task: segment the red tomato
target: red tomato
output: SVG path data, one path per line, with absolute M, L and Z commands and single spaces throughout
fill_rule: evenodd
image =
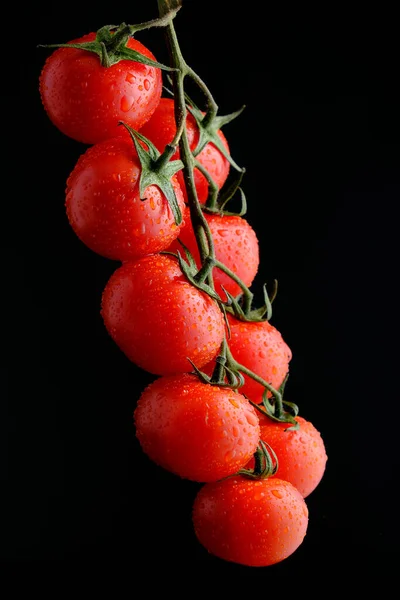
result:
M 224 560 L 248 566 L 270 566 L 283 560 L 295 552 L 304 540 L 308 526 L 308 508 L 299 491 L 290 483 L 276 478 L 268 478 L 257 480 L 239 476 L 204 485 L 197 494 L 193 508 L 193 522 L 196 535 L 200 543 L 212 554 Z
M 174 100 L 171 98 L 161 98 L 159 103 L 151 118 L 143 125 L 140 132 L 151 141 L 161 153 L 167 144 L 172 141 L 176 132 L 176 126 L 174 112 Z M 223 155 L 212 143 L 208 143 L 199 154 L 196 159 L 207 171 L 219 189 L 220 189 L 225 182 L 229 173 L 230 165 L 228 161 Z M 195 168 L 194 175 L 196 189 L 199 202 L 205 203 L 208 196 L 208 184 L 207 180 L 199 170 Z M 186 122 L 187 132 L 190 147 L 192 151 L 196 148 L 199 138 L 199 133 L 196 121 L 192 115 L 188 113 Z M 222 131 L 218 131 L 218 135 L 229 154 L 229 148 L 228 143 Z M 183 172 L 178 172 L 178 178 L 186 198 L 186 188 L 184 183 Z M 179 150 L 173 155 L 173 159 L 179 158 Z
M 259 246 L 257 237 L 252 227 L 244 218 L 237 216 L 224 216 L 204 214 L 208 224 L 213 238 L 216 258 L 225 265 L 239 277 L 247 287 L 250 287 L 257 273 L 259 265 Z M 221 286 L 222 286 L 235 297 L 241 293 L 241 289 L 237 283 L 220 269 L 214 268 L 213 274 L 215 289 L 223 300 L 227 297 Z M 186 225 L 179 231 L 179 239 L 187 246 L 200 268 L 200 257 L 196 240 L 189 214 L 186 215 Z M 172 244 L 168 250 L 175 252 L 179 250 L 183 256 L 184 252 L 181 244 L 176 240 Z
M 188 374 L 180 374 L 159 378 L 149 385 L 141 395 L 134 413 L 134 419 L 137 437 L 144 452 L 156 463 L 167 470 L 183 478 L 201 482 L 214 481 L 235 473 L 244 466 L 257 449 L 259 438 L 259 421 L 254 408 L 242 395 L 230 389 L 202 383 L 196 375 Z
M 195 287 L 184 276 L 176 258 L 167 255 L 153 254 L 133 262 L 126 262 L 114 272 L 108 282 L 103 293 L 101 310 L 105 325 L 112 338 L 129 359 L 144 370 L 157 375 L 162 375 L 192 371 L 190 358 L 199 369 L 218 353 L 225 331 L 225 325 L 223 315 L 217 304 L 209 295 Z
M 325 446 L 320 433 L 313 424 L 300 416 L 295 416 L 301 428 L 294 430 L 286 430 L 290 425 L 286 423 L 280 423 L 258 413 L 260 421 L 261 439 L 269 445 L 277 455 L 278 463 L 278 471 L 274 476 L 289 482 L 296 487 L 305 498 L 315 489 L 320 482 L 325 472 L 327 457 Z M 246 468 L 253 468 L 255 460 L 250 460 Z
M 52 123 L 64 134 L 80 142 L 92 144 L 119 134 L 118 121 L 123 121 L 137 130 L 150 118 L 159 103 L 162 89 L 162 78 L 160 69 L 130 60 L 123 60 L 107 68 L 102 66 L 99 57 L 92 52 L 81 49 L 57 48 L 47 59 L 40 75 L 39 89 L 44 108 Z M 153 55 L 142 43 L 130 37 L 126 46 L 152 60 L 156 60 Z M 96 34 L 92 32 L 72 42 L 77 43 L 84 43 L 95 40 Z
M 141 167 L 135 146 L 131 139 L 114 138 L 92 146 L 80 157 L 67 182 L 66 197 L 66 208 L 69 221 L 74 231 L 83 243 L 92 250 L 105 257 L 123 261 L 137 258 L 166 249 L 178 235 L 183 223 L 176 225 L 173 214 L 166 198 L 158 186 L 152 185 L 146 188 L 144 201 L 140 200 L 139 183 Z M 182 215 L 185 207 L 182 192 L 175 175 L 172 182 Z
M 231 336 L 228 340 L 228 344 L 234 359 L 260 377 L 276 389 L 280 387 L 288 373 L 289 365 L 292 355 L 291 350 L 283 339 L 281 333 L 267 321 L 261 322 L 248 322 L 240 321 L 228 313 L 228 319 L 231 331 Z M 244 394 L 255 403 L 261 403 L 263 394 L 265 388 L 261 384 L 244 374 L 245 384 L 240 388 L 240 392 Z M 211 374 L 215 365 L 215 360 L 203 368 L 206 373 Z

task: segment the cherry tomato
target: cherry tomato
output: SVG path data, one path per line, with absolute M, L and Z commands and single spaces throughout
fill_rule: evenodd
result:
M 259 265 L 259 246 L 257 237 L 255 232 L 248 222 L 243 218 L 238 216 L 225 216 L 205 214 L 213 239 L 216 258 L 225 265 L 239 277 L 247 287 L 250 287 L 257 273 Z M 226 298 L 222 286 L 235 297 L 241 293 L 241 288 L 232 278 L 216 267 L 213 272 L 215 289 L 222 299 Z M 189 214 L 186 215 L 186 225 L 179 231 L 179 238 L 190 251 L 200 268 L 200 257 L 196 240 Z M 184 251 L 181 244 L 176 239 L 168 250 L 174 252 L 178 250 L 184 256 Z
M 80 142 L 92 144 L 119 134 L 118 122 L 123 121 L 137 130 L 150 118 L 159 103 L 162 89 L 161 69 L 130 60 L 122 60 L 109 67 L 103 67 L 98 56 L 92 52 L 81 49 L 57 48 L 47 59 L 40 75 L 39 89 L 44 108 L 52 123 L 64 134 Z M 129 38 L 127 47 L 138 52 L 151 60 L 155 60 L 154 55 L 142 44 L 134 38 Z M 95 40 L 97 34 L 93 32 L 71 42 L 83 43 Z
M 235 473 L 244 466 L 257 449 L 259 438 L 259 423 L 255 410 L 245 397 L 231 389 L 203 383 L 195 374 L 179 374 L 159 378 L 149 385 L 141 395 L 134 413 L 134 419 L 137 437 L 144 452 L 157 464 L 180 477 L 201 482 L 214 481 Z
M 289 482 L 297 488 L 305 499 L 319 484 L 325 472 L 327 457 L 325 445 L 320 433 L 311 422 L 298 415 L 296 419 L 301 427 L 296 430 L 287 430 L 290 425 L 274 421 L 258 412 L 260 423 L 261 439 L 272 447 L 277 456 L 278 462 L 278 470 L 274 476 Z M 255 460 L 251 459 L 246 468 L 252 468 Z
M 91 146 L 79 159 L 67 181 L 66 198 L 66 209 L 70 225 L 82 242 L 92 250 L 105 257 L 123 261 L 137 258 L 166 249 L 178 235 L 183 223 L 176 225 L 174 216 L 166 198 L 158 186 L 150 185 L 145 189 L 145 200 L 140 199 L 139 182 L 141 167 L 135 146 L 131 139 L 114 138 Z M 175 175 L 171 181 L 182 215 L 185 207 L 182 192 Z
M 189 358 L 199 368 L 214 357 L 218 352 L 225 333 L 225 325 L 223 315 L 216 302 L 207 294 L 192 285 L 183 274 L 176 258 L 168 255 L 153 254 L 132 262 L 126 262 L 111 275 L 103 293 L 101 310 L 105 325 L 112 338 L 131 361 L 148 372 L 158 375 L 162 375 L 193 371 Z
M 289 365 L 292 355 L 290 348 L 283 339 L 281 333 L 267 321 L 259 322 L 249 322 L 241 321 L 228 313 L 228 321 L 230 326 L 231 336 L 228 340 L 228 344 L 234 359 L 260 377 L 276 389 L 278 389 L 284 381 L 289 369 Z M 265 388 L 249 376 L 244 374 L 245 383 L 239 390 L 255 403 L 261 403 Z M 215 366 L 215 361 L 213 360 L 201 369 L 210 376 Z M 267 392 L 268 397 L 271 397 L 271 392 Z
M 161 98 L 159 103 L 151 118 L 142 126 L 141 133 L 151 141 L 161 153 L 167 144 L 172 141 L 176 132 L 176 126 L 174 112 L 174 100 L 171 98 Z M 230 166 L 228 161 L 218 149 L 210 141 L 196 157 L 196 160 L 206 169 L 213 180 L 220 190 L 228 177 Z M 208 182 L 204 175 L 197 169 L 194 169 L 194 176 L 196 189 L 199 202 L 205 203 L 208 196 Z M 191 151 L 195 150 L 199 139 L 199 133 L 196 121 L 192 115 L 188 112 L 186 122 L 188 139 Z M 229 149 L 228 143 L 221 129 L 218 134 L 228 153 Z M 183 173 L 179 171 L 178 178 L 186 197 L 186 189 L 183 177 Z M 173 155 L 173 159 L 179 158 L 179 150 Z
M 205 484 L 198 493 L 193 504 L 193 522 L 196 536 L 201 544 L 212 554 L 224 560 L 248 566 L 260 567 L 273 565 L 283 560 L 295 552 L 302 543 L 306 534 L 308 525 L 308 508 L 300 492 L 290 483 L 277 478 L 268 478 L 256 480 L 240 476 Z

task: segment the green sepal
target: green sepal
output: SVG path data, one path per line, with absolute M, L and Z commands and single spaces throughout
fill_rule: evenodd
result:
M 204 282 L 199 282 L 195 279 L 198 272 L 198 268 L 196 263 L 193 257 L 190 252 L 178 238 L 178 240 L 184 248 L 186 257 L 187 263 L 183 258 L 180 252 L 178 250 L 176 254 L 179 264 L 182 271 L 191 284 L 206 293 L 215 300 L 221 305 L 223 304 L 220 297 L 213 288 Z
M 266 387 L 263 392 L 261 405 L 255 403 L 249 399 L 249 402 L 260 412 L 269 418 L 277 422 L 290 424 L 291 426 L 286 428 L 285 431 L 299 430 L 300 424 L 296 420 L 299 410 L 298 406 L 294 403 L 282 399 L 282 405 L 288 408 L 289 410 L 280 409 L 278 414 L 274 400 L 268 398 L 268 390 Z M 288 375 L 287 375 L 283 383 L 278 390 L 281 394 L 287 381 Z
M 228 185 L 225 185 L 219 190 L 217 186 L 211 188 L 209 183 L 209 196 L 206 204 L 202 206 L 203 212 L 220 215 L 221 216 L 238 216 L 243 217 L 247 211 L 247 204 L 246 197 L 243 190 L 240 186 L 241 182 L 246 171 L 244 168 L 237 174 L 237 178 Z M 229 201 L 233 198 L 237 191 L 239 191 L 241 196 L 241 206 L 240 210 L 235 212 L 227 210 L 225 208 Z M 198 161 L 195 166 L 200 167 Z
M 238 166 L 223 144 L 218 132 L 221 128 L 241 114 L 245 107 L 244 106 L 236 112 L 223 116 L 216 115 L 210 119 L 207 112 L 204 116 L 201 110 L 191 104 L 186 105 L 188 110 L 196 120 L 199 130 L 199 138 L 197 146 L 192 153 L 195 158 L 210 141 L 237 171 L 242 171 L 242 168 Z
M 202 111 L 198 108 L 193 100 L 192 100 L 185 91 L 184 95 L 187 109 L 195 119 L 199 129 L 199 139 L 196 148 L 191 152 L 195 158 L 209 142 L 213 143 L 229 162 L 233 168 L 240 172 L 244 171 L 233 159 L 227 151 L 220 138 L 218 132 L 222 127 L 233 120 L 241 114 L 245 107 L 244 105 L 237 111 L 228 115 L 222 116 L 216 115 L 211 118 L 207 112 L 204 116 Z M 174 96 L 174 92 L 170 89 L 164 86 L 164 90 L 172 96 Z M 167 75 L 168 80 L 172 83 L 171 78 Z
M 238 471 L 238 474 L 254 479 L 264 479 L 272 476 L 277 473 L 279 466 L 278 458 L 272 447 L 264 441 L 260 440 L 254 456 L 255 462 L 253 469 L 249 469 L 243 468 Z
M 146 57 L 140 53 L 127 47 L 127 43 L 130 37 L 132 37 L 138 27 L 127 25 L 123 23 L 119 26 L 108 25 L 101 27 L 96 33 L 96 38 L 94 41 L 79 43 L 68 43 L 41 45 L 38 47 L 55 48 L 72 48 L 84 50 L 96 54 L 99 58 L 102 66 L 107 68 L 123 60 L 129 60 L 137 62 L 163 70 L 168 71 L 176 71 L 176 69 L 162 64 Z M 110 32 L 115 29 L 114 35 Z
M 273 282 L 273 290 L 270 297 L 268 294 L 266 284 L 264 284 L 263 289 L 264 303 L 261 307 L 247 311 L 247 312 L 244 311 L 241 304 L 243 296 L 233 297 L 228 291 L 224 290 L 228 298 L 227 310 L 239 320 L 247 322 L 260 322 L 269 321 L 272 316 L 272 303 L 276 296 L 278 283 L 276 279 Z
M 134 143 L 139 159 L 141 166 L 141 173 L 139 181 L 139 191 L 141 200 L 145 200 L 144 193 L 146 188 L 151 185 L 155 185 L 159 187 L 165 196 L 174 216 L 175 222 L 178 225 L 182 223 L 182 215 L 171 179 L 177 172 L 183 168 L 183 162 L 180 160 L 167 161 L 161 160 L 164 156 L 157 149 L 151 141 L 141 134 L 123 122 L 120 122 L 128 131 Z M 148 148 L 147 150 L 137 141 L 140 140 L 146 144 Z M 170 147 L 164 151 L 171 155 Z

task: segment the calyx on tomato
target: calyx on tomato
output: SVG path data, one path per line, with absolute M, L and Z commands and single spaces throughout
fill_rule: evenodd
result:
M 136 51 L 126 46 L 128 40 L 138 31 L 156 25 L 164 25 L 171 19 L 158 19 L 139 25 L 128 25 L 124 23 L 118 26 L 112 25 L 107 25 L 100 28 L 96 33 L 96 40 L 82 43 L 68 43 L 41 45 L 41 47 L 52 48 L 74 48 L 88 51 L 96 54 L 99 58 L 102 66 L 108 68 L 122 60 L 129 60 L 142 63 L 151 66 L 168 71 L 174 71 L 175 69 L 148 58 Z
M 238 474 L 254 479 L 263 479 L 275 475 L 278 470 L 279 466 L 278 458 L 271 446 L 262 440 L 260 440 L 256 451 L 254 454 L 254 469 L 243 468 L 239 470 Z
M 202 207 L 203 212 L 225 216 L 244 216 L 247 211 L 247 204 L 246 197 L 243 190 L 240 186 L 246 170 L 242 168 L 238 175 L 228 186 L 224 186 L 220 191 L 212 181 L 212 179 L 208 179 L 209 187 L 209 196 L 206 203 Z M 224 209 L 233 198 L 238 190 L 240 193 L 241 203 L 239 211 L 231 211 Z
M 199 130 L 199 139 L 196 147 L 192 153 L 195 158 L 203 149 L 210 142 L 217 147 L 217 148 L 229 162 L 237 171 L 242 171 L 242 170 L 233 159 L 224 146 L 217 132 L 226 124 L 230 122 L 240 115 L 245 107 L 243 106 L 237 111 L 228 115 L 222 116 L 217 115 L 214 110 L 208 110 L 205 114 L 191 102 L 186 106 L 196 120 Z
M 168 202 L 174 216 L 175 222 L 178 226 L 182 221 L 182 213 L 179 206 L 171 180 L 174 174 L 183 168 L 183 162 L 180 160 L 169 160 L 177 148 L 172 145 L 168 145 L 162 154 L 158 150 L 148 139 L 125 123 L 120 122 L 128 131 L 135 145 L 141 166 L 141 172 L 139 182 L 140 197 L 142 201 L 147 200 L 144 196 L 145 189 L 151 185 L 155 185 L 159 187 L 164 194 Z M 147 150 L 139 143 L 138 139 L 142 141 L 148 148 Z
M 206 293 L 215 300 L 217 301 L 221 309 L 224 310 L 224 305 L 227 303 L 223 303 L 220 297 L 214 289 L 206 283 L 207 274 L 211 270 L 207 268 L 208 262 L 213 260 L 208 257 L 206 260 L 206 268 L 203 267 L 199 269 L 191 253 L 181 240 L 178 240 L 182 246 L 183 249 L 186 256 L 186 261 L 178 250 L 175 254 L 175 252 L 168 252 L 170 251 L 161 252 L 161 254 L 169 254 L 175 256 L 178 260 L 181 270 L 188 280 L 192 285 Z
M 244 294 L 238 297 L 233 297 L 225 288 L 224 291 L 228 298 L 227 307 L 228 312 L 234 315 L 237 319 L 248 322 L 258 322 L 269 321 L 272 316 L 272 303 L 276 296 L 277 292 L 278 283 L 275 278 L 273 281 L 273 288 L 270 296 L 268 293 L 266 284 L 264 284 L 263 289 L 264 304 L 258 308 L 252 308 L 251 303 L 252 299 L 246 303 Z
M 251 377 L 264 386 L 261 406 L 247 397 L 245 393 L 241 392 L 248 400 L 252 406 L 265 416 L 275 421 L 288 424 L 287 430 L 295 430 L 300 428 L 299 424 L 296 418 L 299 412 L 298 406 L 294 403 L 286 401 L 283 396 L 285 388 L 289 375 L 287 375 L 278 390 L 277 389 L 234 359 L 225 338 L 222 343 L 219 353 L 215 359 L 215 366 L 211 376 L 197 368 L 195 364 L 191 361 L 194 372 L 202 382 L 212 385 L 216 385 L 220 387 L 229 387 L 236 390 L 243 386 L 245 381 L 243 375 L 243 373 Z M 257 472 L 257 476 L 261 473 Z

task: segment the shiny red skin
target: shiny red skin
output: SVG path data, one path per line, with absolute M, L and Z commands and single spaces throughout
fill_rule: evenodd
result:
M 107 258 L 124 261 L 140 258 L 149 254 L 165 250 L 178 235 L 183 223 L 176 225 L 173 213 L 166 198 L 158 186 L 152 185 L 146 188 L 143 202 L 140 198 L 139 181 L 142 168 L 132 139 L 113 138 L 91 146 L 78 160 L 67 181 L 66 196 L 66 209 L 69 222 L 75 233 L 88 248 Z M 183 216 L 185 206 L 182 191 L 175 175 L 171 181 Z
M 298 490 L 290 483 L 276 478 L 270 479 L 255 480 L 239 476 L 204 485 L 197 494 L 193 507 L 193 522 L 195 533 L 200 543 L 212 554 L 226 561 L 253 567 L 264 567 L 279 563 L 294 553 L 303 542 L 308 529 L 308 509 L 304 499 Z
M 233 357 L 237 362 L 246 367 L 276 389 L 280 387 L 289 371 L 289 364 L 292 356 L 292 352 L 279 331 L 267 321 L 259 322 L 243 322 L 228 313 L 228 321 L 230 325 L 231 337 L 227 340 Z M 247 375 L 244 375 L 245 382 L 239 391 L 256 403 L 261 403 L 265 388 L 259 383 Z M 207 374 L 211 374 L 215 365 L 215 360 L 203 368 Z M 272 394 L 268 392 L 268 398 Z
M 230 389 L 207 384 L 200 381 L 196 375 L 188 374 L 181 374 L 165 377 L 160 377 L 148 386 L 139 398 L 134 414 L 136 435 L 144 452 L 157 464 L 167 470 L 183 478 L 201 482 L 215 481 L 235 473 L 244 466 L 257 449 L 260 434 L 258 418 L 254 409 L 246 398 Z
M 193 370 L 189 357 L 199 369 L 218 353 L 225 331 L 223 315 L 216 302 L 208 295 L 189 283 L 180 268 L 177 259 L 167 255 L 153 254 L 133 262 L 126 262 L 112 274 L 103 292 L 101 313 L 107 330 L 114 341 L 132 362 L 148 372 L 159 375 L 189 372 Z
M 261 439 L 271 446 L 277 456 L 278 462 L 278 469 L 274 477 L 288 481 L 298 489 L 304 498 L 313 492 L 320 482 L 325 472 L 327 460 L 326 448 L 320 433 L 311 422 L 300 416 L 295 417 L 301 427 L 296 430 L 287 430 L 290 424 L 276 422 L 258 412 L 260 423 Z M 255 465 L 252 458 L 246 468 L 251 468 Z
M 255 232 L 248 222 L 242 217 L 213 215 L 205 213 L 205 217 L 209 226 L 213 239 L 216 258 L 236 274 L 246 286 L 250 287 L 257 273 L 260 259 L 259 254 L 259 243 Z M 227 298 L 221 286 L 234 296 L 241 294 L 241 288 L 234 280 L 218 268 L 214 268 L 213 275 L 215 289 L 223 301 Z M 187 246 L 200 268 L 200 257 L 196 240 L 189 214 L 188 213 L 185 226 L 179 231 L 179 239 Z M 168 249 L 173 252 L 179 251 L 184 257 L 184 251 L 179 241 L 175 240 Z
M 47 59 L 40 75 L 39 90 L 44 108 L 51 121 L 61 132 L 77 141 L 87 144 L 93 144 L 119 134 L 121 127 L 117 123 L 122 120 L 137 131 L 151 117 L 159 102 L 162 90 L 162 78 L 160 69 L 130 60 L 122 60 L 108 68 L 102 66 L 98 55 L 85 50 L 72 48 L 57 48 Z M 138 40 L 130 37 L 127 46 L 152 60 L 156 60 L 153 54 Z M 95 40 L 96 34 L 92 32 L 71 42 L 82 43 Z
M 161 98 L 159 103 L 151 118 L 142 126 L 141 133 L 151 141 L 162 152 L 167 144 L 173 140 L 176 132 L 176 126 L 174 112 L 174 102 L 172 98 Z M 229 162 L 217 148 L 214 144 L 208 143 L 196 157 L 196 160 L 206 169 L 213 180 L 220 190 L 228 177 L 230 166 Z M 198 169 L 194 169 L 194 178 L 196 190 L 199 202 L 205 203 L 208 196 L 208 181 Z M 199 138 L 199 133 L 196 121 L 192 115 L 188 112 L 186 123 L 189 145 L 192 152 L 196 148 Z M 218 134 L 229 155 L 229 148 L 228 143 L 223 132 L 219 129 Z M 186 199 L 187 198 L 186 189 L 184 182 L 183 173 L 179 171 L 178 178 L 183 190 Z M 172 159 L 179 159 L 180 153 L 178 149 Z

